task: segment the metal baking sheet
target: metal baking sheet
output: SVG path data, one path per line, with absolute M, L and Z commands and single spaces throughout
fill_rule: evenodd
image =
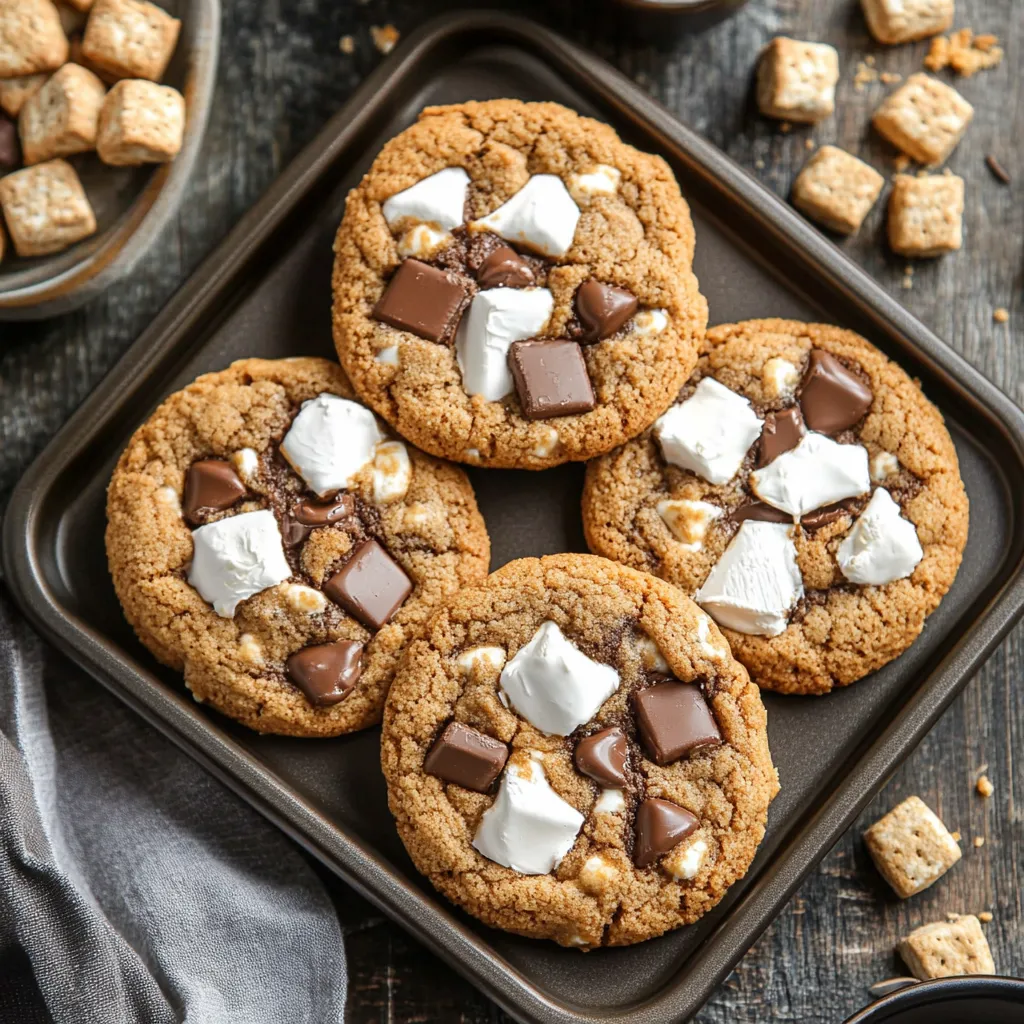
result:
M 22 606 L 44 633 L 165 733 L 520 1020 L 669 1022 L 692 1016 L 999 641 L 1023 610 L 1021 488 L 1009 484 L 1024 477 L 1024 417 L 1012 403 L 907 313 L 833 246 L 710 144 L 697 137 L 600 59 L 525 21 L 492 13 L 449 16 L 427 25 L 385 61 L 172 301 L 32 466 L 15 492 L 5 523 L 4 555 L 8 578 Z M 965 560 L 953 589 L 910 651 L 874 676 L 824 699 L 768 696 L 771 747 L 783 782 L 762 848 L 747 877 L 699 924 L 638 946 L 586 954 L 489 930 L 444 902 L 413 870 L 387 813 L 376 730 L 328 741 L 257 736 L 193 702 L 176 675 L 159 667 L 135 640 L 120 613 L 105 566 L 102 541 L 105 485 L 129 434 L 168 393 L 238 357 L 332 353 L 329 323 L 331 240 L 346 196 L 383 142 L 407 125 L 424 105 L 507 96 L 557 101 L 608 121 L 630 142 L 668 158 L 694 208 L 698 239 L 696 268 L 715 323 L 771 314 L 828 321 L 859 330 L 918 376 L 951 425 L 971 503 L 971 528 Z M 579 512 L 582 466 L 543 472 L 470 471 L 493 540 L 493 568 L 519 556 L 584 549 Z

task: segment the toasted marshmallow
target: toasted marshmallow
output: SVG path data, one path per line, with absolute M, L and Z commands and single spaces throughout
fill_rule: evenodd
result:
M 871 480 L 876 483 L 882 483 L 889 477 L 899 472 L 900 465 L 898 459 L 893 453 L 886 451 L 880 451 L 870 460 L 870 472 Z
M 481 646 L 464 651 L 457 657 L 456 662 L 460 670 L 467 676 L 471 675 L 479 666 L 487 665 L 498 672 L 504 666 L 506 659 L 506 653 L 502 648 L 495 646 Z
M 659 502 L 656 507 L 659 514 L 673 535 L 686 551 L 695 552 L 701 550 L 708 526 L 723 515 L 723 509 L 705 501 L 682 499 L 667 499 Z
M 667 857 L 663 858 L 661 866 L 675 881 L 688 881 L 696 877 L 705 860 L 708 850 L 708 845 L 705 840 L 698 838 L 688 844 L 678 846 Z
M 448 233 L 440 230 L 428 224 L 417 224 L 407 229 L 400 238 L 397 245 L 399 255 L 403 257 L 411 257 L 423 259 L 428 258 L 451 242 L 453 237 Z
M 546 874 L 554 869 L 571 849 L 584 822 L 583 815 L 559 796 L 551 787 L 540 764 L 531 760 L 523 764 L 510 764 L 504 772 L 494 803 L 484 812 L 472 844 L 475 849 L 488 859 L 526 875 Z
M 621 172 L 613 166 L 605 164 L 597 164 L 591 171 L 575 175 L 572 181 L 574 188 L 587 195 L 613 194 L 617 192 L 622 177 Z
M 323 392 L 314 399 L 304 402 L 280 446 L 280 451 L 292 467 L 319 496 L 327 496 L 347 487 L 364 466 L 374 458 L 376 446 L 383 438 L 373 414 L 359 403 Z
M 838 548 L 837 562 L 844 577 L 854 583 L 879 586 L 911 575 L 924 554 L 914 524 L 902 517 L 899 506 L 885 488 L 878 488 Z
M 375 503 L 382 504 L 401 499 L 407 493 L 412 477 L 412 466 L 406 445 L 399 441 L 386 441 L 378 444 L 374 458 L 373 479 L 373 493 Z
M 580 212 L 561 179 L 551 174 L 532 175 L 523 188 L 498 208 L 472 225 L 473 229 L 491 231 L 506 240 L 545 256 L 562 257 L 571 248 Z
M 407 225 L 422 224 L 431 225 L 446 233 L 461 225 L 465 219 L 466 196 L 470 181 L 467 171 L 459 167 L 449 167 L 425 178 L 408 188 L 392 196 L 383 203 L 382 212 L 389 226 L 393 231 Z
M 642 633 L 637 639 L 637 648 L 641 664 L 648 671 L 660 673 L 668 673 L 670 668 L 662 652 L 652 637 Z
M 767 398 L 789 400 L 793 398 L 800 380 L 800 373 L 797 367 L 787 360 L 778 357 L 774 357 L 767 360 L 762 367 L 762 382 Z
M 259 510 L 225 518 L 192 530 L 194 550 L 187 580 L 221 617 L 232 618 L 238 605 L 250 597 L 289 578 L 291 570 L 284 553 L 282 541 L 276 519 L 270 510 Z
M 748 520 L 744 522 L 696 595 L 695 600 L 718 624 L 745 634 L 776 636 L 786 630 L 789 613 L 803 594 L 803 586 L 791 533 L 793 528 L 787 525 Z
M 666 461 L 695 473 L 713 484 L 724 484 L 736 475 L 750 446 L 759 438 L 763 424 L 754 412 L 748 400 L 735 393 L 712 378 L 706 377 L 700 381 L 693 395 L 683 402 L 672 407 L 656 421 L 654 432 Z
M 633 324 L 635 333 L 642 335 L 655 335 L 660 333 L 668 326 L 668 317 L 665 310 L 656 308 L 641 310 L 634 315 Z
M 513 342 L 536 337 L 549 321 L 554 305 L 552 293 L 547 288 L 496 288 L 478 292 L 461 320 L 456 336 L 456 355 L 463 377 L 463 385 L 468 395 L 479 395 L 489 401 L 497 401 L 513 391 L 513 380 L 508 365 L 508 353 Z
M 769 464 L 751 474 L 751 487 L 758 497 L 772 506 L 795 516 L 802 516 L 822 506 L 867 493 L 870 489 L 867 450 L 859 445 L 841 445 L 821 433 L 808 432 L 796 447 L 778 456 Z
M 243 482 L 250 483 L 254 481 L 258 474 L 259 464 L 258 454 L 252 448 L 244 448 L 234 452 L 231 456 L 231 461 L 238 475 Z
M 618 689 L 621 681 L 618 672 L 610 666 L 595 661 L 586 656 L 565 637 L 556 623 L 548 621 L 541 625 L 533 637 L 506 665 L 501 674 L 500 685 L 519 714 L 544 733 L 565 736 L 593 717 L 606 699 Z

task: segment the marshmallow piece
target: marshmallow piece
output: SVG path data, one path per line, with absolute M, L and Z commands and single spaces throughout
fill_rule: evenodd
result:
M 499 684 L 518 713 L 538 729 L 548 734 L 566 736 L 579 726 L 593 718 L 600 707 L 619 687 L 620 679 L 616 670 L 589 658 L 566 638 L 556 623 L 549 620 L 542 624 L 530 641 L 519 650 L 502 671 Z
M 583 815 L 560 797 L 551 787 L 540 764 L 532 759 L 524 765 L 510 765 L 503 775 L 495 801 L 484 813 L 472 844 L 477 851 L 490 860 L 526 875 L 546 874 L 556 867 L 572 847 L 584 821 Z
M 697 838 L 687 845 L 677 847 L 667 857 L 663 858 L 661 866 L 676 881 L 690 881 L 696 876 L 704 862 L 708 849 L 707 841 Z
M 460 167 L 449 167 L 425 178 L 410 187 L 392 196 L 383 203 L 382 211 L 389 228 L 395 230 L 408 221 L 434 226 L 446 232 L 459 226 L 465 221 L 465 203 L 470 180 L 466 171 Z
M 316 399 L 305 401 L 280 445 L 280 450 L 291 466 L 317 495 L 326 496 L 349 486 L 352 479 L 374 457 L 376 445 L 384 439 L 373 414 L 361 404 L 323 392 Z
M 711 641 L 710 621 L 706 616 L 700 615 L 698 619 L 697 633 L 698 643 L 703 654 L 711 660 L 724 660 L 725 656 L 724 652 Z
M 291 584 L 285 588 L 284 595 L 287 606 L 293 611 L 312 615 L 322 613 L 325 609 L 328 601 L 319 590 L 300 584 Z
M 549 320 L 554 306 L 552 293 L 546 288 L 496 288 L 478 292 L 461 321 L 456 336 L 456 355 L 463 377 L 463 385 L 469 395 L 479 395 L 489 401 L 497 401 L 513 391 L 513 380 L 508 365 L 508 353 L 513 342 L 536 337 Z
M 803 594 L 803 586 L 789 525 L 748 520 L 744 523 L 693 599 L 719 624 L 745 634 L 774 636 L 782 633 L 788 625 L 788 615 Z
M 613 166 L 605 164 L 597 164 L 594 169 L 586 173 L 578 174 L 573 178 L 573 185 L 579 191 L 589 195 L 606 194 L 613 194 L 617 192 L 622 177 L 621 171 Z
M 708 376 L 701 380 L 692 396 L 683 402 L 672 407 L 655 422 L 655 433 L 666 461 L 691 471 L 713 484 L 725 484 L 737 473 L 750 446 L 759 438 L 763 425 L 747 400 Z
M 481 646 L 464 651 L 457 657 L 456 662 L 461 672 L 468 676 L 472 674 L 477 667 L 486 664 L 498 671 L 504 666 L 506 659 L 505 651 L 501 648 L 496 646 Z
M 795 516 L 801 516 L 822 506 L 867 493 L 871 487 L 866 449 L 859 445 L 842 445 L 820 433 L 808 432 L 796 447 L 775 458 L 770 464 L 750 474 L 751 487 L 759 498 L 776 508 Z
M 595 813 L 618 813 L 626 810 L 626 803 L 623 790 L 615 788 L 608 788 L 602 790 L 595 804 L 593 809 Z
M 289 578 L 291 570 L 284 553 L 280 532 L 274 514 L 268 510 L 260 510 L 222 519 L 193 530 L 194 553 L 187 580 L 221 617 L 232 618 L 238 605 L 250 597 Z
M 659 502 L 656 507 L 659 514 L 671 532 L 685 550 L 692 552 L 701 551 L 704 537 L 711 522 L 723 516 L 723 509 L 705 501 L 682 499 L 677 500 L 667 499 Z
M 250 483 L 258 476 L 259 462 L 258 454 L 252 448 L 243 448 L 231 454 L 231 461 L 239 477 L 246 483 Z
M 767 360 L 762 368 L 762 383 L 767 397 L 788 400 L 793 398 L 800 380 L 800 373 L 797 367 L 787 360 L 778 357 L 774 357 Z
M 876 483 L 881 483 L 890 476 L 896 474 L 899 470 L 899 461 L 893 453 L 886 451 L 881 451 L 872 458 L 870 464 L 870 472 L 871 480 Z
M 400 238 L 397 247 L 401 257 L 427 258 L 451 242 L 452 236 L 446 232 L 440 231 L 428 224 L 418 224 L 408 229 Z
M 635 333 L 645 336 L 660 334 L 667 326 L 668 318 L 666 311 L 662 309 L 647 309 L 637 312 L 633 319 Z
M 637 639 L 637 648 L 642 666 L 648 671 L 667 674 L 671 671 L 668 663 L 656 642 L 649 635 L 641 634 Z
M 412 468 L 406 445 L 399 441 L 385 441 L 378 445 L 374 459 L 373 478 L 374 502 L 381 504 L 400 499 L 407 493 L 411 480 Z
M 838 548 L 837 561 L 844 576 L 853 583 L 879 586 L 911 575 L 924 554 L 914 524 L 901 516 L 899 506 L 885 488 L 876 489 L 871 499 Z
M 572 244 L 580 212 L 561 179 L 555 175 L 540 174 L 532 176 L 520 190 L 501 206 L 472 225 L 473 229 L 491 231 L 503 238 L 545 256 L 563 257 Z
M 375 354 L 375 360 L 384 365 L 396 367 L 400 365 L 399 345 L 394 344 L 381 349 Z

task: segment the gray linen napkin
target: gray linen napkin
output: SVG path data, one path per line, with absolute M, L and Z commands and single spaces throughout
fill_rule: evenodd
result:
M 51 1019 L 59 1024 L 289 1024 L 342 1022 L 347 981 L 344 951 L 336 914 L 318 878 L 293 845 L 213 778 L 98 684 L 42 642 L 17 614 L 0 582 L 0 1021 L 28 1024 Z

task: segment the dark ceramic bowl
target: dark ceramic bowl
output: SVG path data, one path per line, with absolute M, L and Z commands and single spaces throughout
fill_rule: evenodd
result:
M 849 1019 L 845 1024 L 1020 1024 L 1024 1019 L 1024 980 L 1006 978 L 973 976 L 942 979 L 915 985 L 878 1000 Z
M 746 4 L 748 0 L 609 0 L 616 13 L 616 27 L 622 34 L 645 41 L 667 45 L 682 35 L 701 31 L 733 14 Z
M 0 263 L 0 321 L 36 319 L 68 312 L 86 302 L 132 269 L 179 206 L 191 176 L 205 130 L 214 88 L 219 46 L 220 0 L 158 0 L 159 4 L 182 21 L 180 36 L 170 65 L 162 81 L 182 91 L 186 104 L 186 126 L 182 149 L 174 162 L 161 166 L 107 167 L 92 152 L 70 158 L 81 178 L 97 217 L 97 233 L 61 253 L 23 260 L 10 254 Z

